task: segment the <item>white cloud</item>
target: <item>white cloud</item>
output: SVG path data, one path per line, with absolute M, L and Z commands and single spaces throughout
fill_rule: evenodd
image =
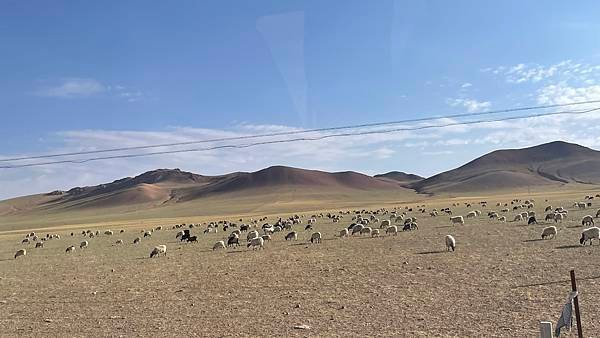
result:
M 64 78 L 52 84 L 42 84 L 33 94 L 43 97 L 62 98 L 83 98 L 105 94 L 124 99 L 130 102 L 138 101 L 145 97 L 144 92 L 120 85 L 110 85 L 104 84 L 97 80 L 92 78 Z
M 450 106 L 454 107 L 461 106 L 467 109 L 468 112 L 477 112 L 489 109 L 491 107 L 491 103 L 488 101 L 478 101 L 474 99 L 464 99 L 458 98 L 460 99 L 448 99 L 447 102 Z
M 583 63 L 577 63 L 571 60 L 565 60 L 563 61 L 549 65 L 541 65 L 533 63 L 527 64 L 522 63 L 512 66 L 501 66 L 494 68 L 487 68 L 481 69 L 481 72 L 488 73 L 490 72 L 495 75 L 502 75 L 506 82 L 518 84 L 527 83 L 536 83 L 553 80 L 556 81 L 587 81 L 592 80 L 596 77 L 600 76 L 600 65 L 596 65 Z
M 581 87 L 573 87 L 563 82 L 563 83 L 548 85 L 537 90 L 537 102 L 540 104 L 566 104 L 570 103 L 594 100 L 600 100 L 600 85 L 593 85 Z
M 102 93 L 108 90 L 108 88 L 97 80 L 88 78 L 69 78 L 67 79 L 63 79 L 56 84 L 38 89 L 35 93 L 36 95 L 46 97 L 70 98 L 81 97 L 86 97 Z

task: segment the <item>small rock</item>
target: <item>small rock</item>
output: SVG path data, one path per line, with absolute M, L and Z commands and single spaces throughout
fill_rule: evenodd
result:
M 419 267 L 415 268 L 418 270 L 422 270 L 422 267 L 417 266 Z
M 93 294 L 91 295 L 96 295 L 98 293 L 95 291 L 91 293 Z
M 52 323 L 53 321 L 50 319 L 44 319 L 44 322 L 48 323 Z
M 300 304 L 297 304 L 293 307 L 296 308 L 300 308 Z
M 310 330 L 310 326 L 304 324 L 302 325 L 296 325 L 293 327 L 294 329 L 305 330 Z

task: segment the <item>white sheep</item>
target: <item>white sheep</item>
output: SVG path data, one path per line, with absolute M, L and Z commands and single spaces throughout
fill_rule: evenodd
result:
M 597 238 L 600 243 L 600 228 L 598 227 L 592 227 L 582 231 L 582 234 L 580 240 L 580 244 L 583 245 L 589 240 L 591 245 L 593 244 L 592 240 Z
M 581 222 L 583 226 L 587 226 L 592 225 L 592 226 L 594 225 L 594 221 L 592 216 L 591 215 L 587 215 L 583 217 Z
M 546 238 L 551 236 L 552 239 L 554 239 L 557 233 L 557 228 L 554 226 L 548 226 L 543 229 L 541 236 L 542 239 L 546 239 Z
M 477 216 L 477 212 L 475 211 L 469 211 L 471 212 L 467 213 L 466 218 L 475 218 Z
M 84 241 L 80 243 L 80 249 L 82 249 L 87 248 L 89 244 L 88 241 Z
M 252 239 L 260 237 L 259 236 L 259 234 L 257 230 L 253 230 L 253 231 L 248 232 L 247 237 L 247 241 L 251 241 Z
M 340 230 L 340 236 L 341 238 L 348 237 L 349 233 L 347 228 L 343 228 L 345 229 Z
M 398 227 L 394 225 L 393 225 L 386 228 L 386 234 L 393 234 L 395 237 L 398 233 Z
M 123 240 L 122 239 L 118 239 L 115 244 L 118 245 L 123 244 Z
M 226 247 L 224 241 L 221 240 L 221 241 L 216 242 L 213 246 L 212 250 L 225 249 Z
M 447 250 L 448 251 L 453 250 L 451 251 L 455 251 L 456 243 L 456 242 L 453 236 L 449 235 L 446 235 L 445 238 L 445 242 Z
M 71 245 L 73 246 L 68 247 L 65 252 L 67 253 L 71 253 L 75 251 L 75 246 Z
M 370 227 L 364 227 L 360 232 L 361 235 L 365 234 L 369 235 L 371 234 L 373 229 Z
M 14 258 L 15 259 L 20 256 L 25 256 L 27 253 L 26 249 L 21 249 L 19 250 L 15 253 Z
M 133 244 L 139 244 L 141 240 L 141 239 L 142 238 L 138 237 L 134 239 Z
M 251 247 L 254 249 L 252 250 L 259 249 L 264 249 L 264 241 L 262 237 L 255 237 L 257 238 L 253 238 L 248 244 L 247 247 Z
M 162 254 L 166 256 L 167 252 L 167 248 L 166 245 L 158 245 L 152 250 L 150 254 L 150 258 L 152 258 L 155 256 L 159 257 L 161 253 Z
M 522 221 L 523 219 L 522 215 L 521 214 L 517 214 L 517 216 L 516 214 L 513 220 L 513 222 Z
M 373 229 L 371 233 L 371 237 L 379 237 L 380 233 L 380 230 L 378 229 Z
M 452 225 L 459 224 L 464 225 L 464 220 L 463 216 L 452 216 L 454 217 L 450 217 L 450 219 L 452 223 Z
M 103 233 L 106 235 L 110 235 L 108 236 L 113 235 L 113 231 L 109 230 L 107 230 Z
M 322 236 L 320 232 L 316 232 L 311 235 L 310 243 L 321 243 Z

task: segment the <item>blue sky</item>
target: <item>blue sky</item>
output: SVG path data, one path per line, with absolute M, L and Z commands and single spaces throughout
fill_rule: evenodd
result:
M 600 98 L 600 4 L 594 1 L 581 2 L 515 1 L 490 2 L 456 1 L 198 1 L 161 2 L 133 1 L 84 2 L 4 1 L 0 3 L 0 132 L 0 157 L 192 140 L 225 135 L 240 135 L 422 117 Z M 125 160 L 78 165 L 0 171 L 0 198 L 108 181 L 158 167 L 178 167 L 204 174 L 255 170 L 276 163 L 327 170 L 353 170 L 370 173 L 398 170 L 428 175 L 452 168 L 493 149 L 525 146 L 561 138 L 594 147 L 600 144 L 592 127 L 596 115 L 581 119 L 537 119 L 514 123 L 338 140 L 319 143 L 261 147 L 252 149 Z

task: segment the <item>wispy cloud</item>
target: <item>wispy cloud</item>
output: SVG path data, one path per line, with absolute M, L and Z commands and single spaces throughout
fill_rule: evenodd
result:
M 58 83 L 51 85 L 47 85 L 35 91 L 36 95 L 44 97 L 71 98 L 82 97 L 87 97 L 105 92 L 109 89 L 97 80 L 89 78 L 68 78 L 60 80 Z
M 491 102 L 487 101 L 480 101 L 473 99 L 466 99 L 459 98 L 455 99 L 447 99 L 447 104 L 453 107 L 457 107 L 458 106 L 466 108 L 468 112 L 477 112 L 489 109 L 491 106 Z
M 130 88 L 120 85 L 113 85 L 105 84 L 93 78 L 65 78 L 48 84 L 49 81 L 42 81 L 42 84 L 34 92 L 35 95 L 42 97 L 70 99 L 77 98 L 83 98 L 102 95 L 107 95 L 122 98 L 130 102 L 138 101 L 145 97 L 142 91 Z
M 600 75 L 600 65 L 596 65 L 592 64 L 575 62 L 571 60 L 565 60 L 554 64 L 548 65 L 542 65 L 534 63 L 530 63 L 526 64 L 522 63 L 511 66 L 488 67 L 480 70 L 483 72 L 502 76 L 506 82 L 518 84 L 527 83 L 536 83 L 544 81 L 566 81 L 570 80 L 585 81 L 592 80 Z

